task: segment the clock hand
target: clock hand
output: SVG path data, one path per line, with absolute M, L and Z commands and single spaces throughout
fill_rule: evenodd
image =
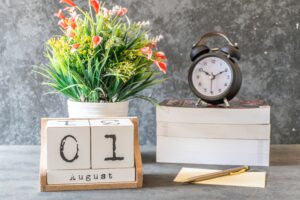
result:
M 212 94 L 212 88 L 213 78 L 210 79 L 211 85 L 210 83 L 211 88 L 210 86 L 210 91 Z
M 206 75 L 210 76 L 210 72 L 209 74 L 208 72 L 203 70 L 204 69 L 200 69 L 200 72 L 204 72 Z
M 226 70 L 222 71 L 214 75 L 215 76 L 217 76 L 225 72 L 225 71 Z
M 215 75 L 211 72 L 209 75 L 209 77 L 211 80 L 215 79 Z

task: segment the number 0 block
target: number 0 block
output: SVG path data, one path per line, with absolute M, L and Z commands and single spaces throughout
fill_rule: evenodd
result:
M 128 168 L 134 166 L 134 130 L 133 123 L 128 119 L 122 119 L 110 120 L 107 119 L 103 120 L 90 120 L 91 130 L 91 153 L 92 167 L 93 169 L 106 168 Z
M 47 169 L 51 170 L 56 169 L 90 169 L 90 129 L 88 120 L 67 120 L 65 121 L 48 121 L 47 126 L 47 131 L 46 135 L 47 139 Z

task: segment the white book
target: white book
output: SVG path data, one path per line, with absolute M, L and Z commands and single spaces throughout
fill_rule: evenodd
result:
M 181 138 L 173 137 L 157 136 L 157 147 L 156 156 L 157 162 L 174 163 L 208 164 L 221 165 L 239 165 L 262 166 L 269 166 L 269 154 L 270 140 L 254 140 L 232 139 L 217 139 L 195 138 Z
M 122 182 L 126 182 L 135 181 L 135 168 L 133 167 L 131 168 L 122 168 L 102 169 L 98 169 L 66 170 L 48 170 L 47 173 L 47 183 L 50 184 L 78 184 L 95 183 L 99 183 Z
M 238 102 L 236 103 L 232 102 L 232 106 L 228 108 L 222 107 L 221 106 L 215 107 L 199 107 L 195 106 L 194 102 L 188 101 L 170 100 L 166 100 L 157 107 L 156 112 L 156 117 L 157 121 L 163 122 L 184 123 L 194 123 L 217 124 L 270 124 L 270 106 L 261 101 L 247 102 Z
M 176 122 L 167 122 L 157 121 L 157 135 L 160 136 L 176 137 L 189 138 L 200 138 L 223 139 L 245 139 L 266 140 L 270 140 L 270 124 L 256 124 L 258 125 L 250 124 L 203 124 Z

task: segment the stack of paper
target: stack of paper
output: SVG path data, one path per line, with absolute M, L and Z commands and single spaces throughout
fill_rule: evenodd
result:
M 265 166 L 269 166 L 270 130 L 270 106 L 261 101 L 247 102 L 235 102 L 230 108 L 218 107 L 196 107 L 193 102 L 181 100 L 166 100 L 156 109 L 157 123 L 157 162 L 178 163 L 212 164 L 225 165 L 238 165 Z

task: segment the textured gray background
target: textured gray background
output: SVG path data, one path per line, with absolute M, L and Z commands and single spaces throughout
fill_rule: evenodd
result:
M 265 1 L 257 0 L 206 0 L 126 0 L 118 1 L 124 6 L 129 8 L 129 16 L 135 20 L 149 20 L 153 25 L 153 34 L 164 34 L 164 39 L 159 45 L 160 49 L 166 52 L 169 59 L 168 75 L 172 77 L 168 82 L 145 91 L 144 94 L 150 95 L 160 101 L 166 98 L 194 98 L 188 87 L 187 80 L 187 73 L 190 62 L 188 57 L 191 45 L 204 33 L 210 31 L 224 31 L 235 41 L 239 43 L 244 58 L 240 63 L 244 77 L 243 85 L 238 97 L 242 99 L 253 99 L 258 98 L 267 100 L 272 106 L 272 143 L 300 143 L 300 34 L 300 0 L 269 0 Z M 57 0 L 0 0 L 0 7 L 0 110 L 0 144 L 39 144 L 39 122 L 41 117 L 57 117 L 66 116 L 66 99 L 59 95 L 43 95 L 50 90 L 41 85 L 42 79 L 32 72 L 32 65 L 38 65 L 46 61 L 43 56 L 44 43 L 51 35 L 60 33 L 57 27 L 57 20 L 53 15 L 60 6 Z M 130 114 L 139 116 L 141 121 L 140 130 L 142 144 L 155 144 L 155 107 L 141 100 L 135 100 L 131 102 Z M 84 5 L 88 1 L 81 1 Z

